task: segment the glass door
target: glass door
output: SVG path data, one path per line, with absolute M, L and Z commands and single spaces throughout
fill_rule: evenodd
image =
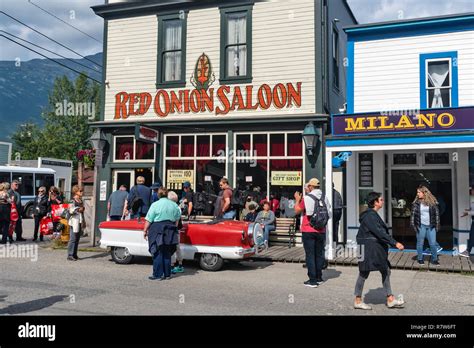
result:
M 453 231 L 452 172 L 450 169 L 398 169 L 391 171 L 391 185 L 392 229 L 394 238 L 404 244 L 406 248 L 412 249 L 416 249 L 416 236 L 414 231 L 410 227 L 410 220 L 412 204 L 416 196 L 417 188 L 421 185 L 427 186 L 439 202 L 441 229 L 437 233 L 437 242 L 445 249 L 452 249 L 453 243 Z M 427 247 L 427 240 L 424 245 Z
M 132 170 L 115 170 L 113 173 L 113 191 L 117 190 L 121 185 L 125 185 L 128 192 L 130 189 L 134 184 L 135 180 L 135 172 Z

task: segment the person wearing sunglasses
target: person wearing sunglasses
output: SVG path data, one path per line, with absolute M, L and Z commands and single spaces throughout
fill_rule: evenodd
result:
M 33 241 L 37 241 L 38 237 L 38 232 L 41 220 L 45 217 L 48 211 L 48 197 L 46 194 L 46 188 L 43 186 L 38 189 L 38 195 L 35 197 L 33 213 L 34 219 L 34 232 Z M 40 241 L 43 241 L 43 236 L 41 233 L 40 237 Z
M 81 234 L 85 227 L 84 210 L 85 210 L 84 205 L 82 198 L 83 194 L 83 190 L 77 185 L 72 187 L 72 191 L 73 199 L 69 205 L 69 209 L 70 217 L 68 223 L 70 227 L 70 237 L 68 245 L 68 255 L 67 260 L 72 261 L 76 261 L 79 259 L 77 254 L 78 250 L 79 242 Z

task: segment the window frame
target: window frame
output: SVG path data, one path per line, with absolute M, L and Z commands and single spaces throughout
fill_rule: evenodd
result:
M 427 84 L 428 72 L 428 66 L 429 62 L 444 61 L 449 61 L 450 73 L 450 106 L 443 106 L 441 109 L 448 108 L 454 108 L 459 106 L 458 70 L 458 51 L 452 51 L 450 52 L 440 52 L 436 53 L 420 54 L 420 109 L 439 109 L 430 107 L 428 97 L 430 89 Z
M 340 58 L 341 54 L 340 49 L 340 35 L 338 30 L 333 24 L 332 37 L 332 63 L 333 67 L 332 72 L 333 76 L 332 79 L 332 86 L 336 92 L 340 93 Z M 335 40 L 337 37 L 337 41 Z
M 181 11 L 178 13 L 157 15 L 158 22 L 157 49 L 157 56 L 156 87 L 157 89 L 176 88 L 182 88 L 186 86 L 186 49 L 187 27 L 187 21 L 188 11 Z M 165 35 L 164 26 L 164 22 L 173 20 L 182 20 L 181 39 L 181 79 L 174 81 L 163 81 L 164 75 L 164 71 L 163 56 L 165 52 L 164 48 L 165 46 L 164 41 Z
M 156 144 L 152 144 L 154 145 L 154 158 L 145 160 L 146 159 L 135 159 L 136 157 L 136 143 L 137 141 L 134 135 L 115 135 L 113 138 L 113 162 L 116 163 L 129 163 L 133 162 L 146 163 L 154 163 L 156 160 L 157 152 L 157 148 Z M 121 160 L 116 158 L 116 148 L 117 150 L 116 139 L 119 138 L 129 138 L 129 137 L 133 138 L 133 155 L 131 159 L 127 160 Z
M 253 79 L 252 74 L 252 18 L 253 4 L 248 5 L 233 7 L 220 7 L 220 13 L 221 17 L 220 28 L 220 77 L 219 81 L 221 85 L 240 84 L 251 83 Z M 247 48 L 246 71 L 246 75 L 238 76 L 227 76 L 227 68 L 228 66 L 226 50 L 229 45 L 227 44 L 228 34 L 228 16 L 235 13 L 245 13 L 246 19 L 246 44 Z

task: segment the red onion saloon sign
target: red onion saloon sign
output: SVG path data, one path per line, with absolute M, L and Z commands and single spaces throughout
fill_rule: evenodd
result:
M 115 119 L 126 119 L 132 116 L 141 116 L 147 114 L 151 108 L 158 117 L 165 117 L 175 114 L 185 114 L 192 113 L 196 114 L 210 112 L 216 115 L 225 115 L 232 111 L 268 109 L 272 106 L 277 109 L 296 107 L 301 107 L 302 96 L 301 89 L 302 83 L 279 83 L 273 86 L 263 84 L 257 87 L 252 85 L 231 87 L 224 84 L 217 89 L 209 88 L 215 80 L 209 57 L 203 53 L 198 59 L 191 82 L 196 89 L 169 90 L 159 89 L 154 96 L 148 92 L 138 93 L 119 92 L 115 97 Z

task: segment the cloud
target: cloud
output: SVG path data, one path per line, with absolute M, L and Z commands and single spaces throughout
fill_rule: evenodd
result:
M 90 35 L 100 41 L 99 43 L 62 22 L 37 8 L 26 0 L 0 0 L 1 10 L 79 53 L 85 56 L 97 53 L 102 51 L 103 27 L 103 19 L 95 15 L 90 6 L 102 4 L 104 0 L 31 0 L 31 1 L 65 21 Z M 70 58 L 80 58 L 80 57 L 0 13 L 0 29 Z M 1 37 L 0 60 L 14 60 L 18 58 L 24 61 L 36 58 L 43 58 L 38 55 Z M 36 48 L 32 48 L 53 58 L 53 55 Z
M 462 13 L 470 12 L 474 11 L 474 0 L 383 0 L 347 0 L 360 24 L 387 21 L 402 19 L 406 19 Z

